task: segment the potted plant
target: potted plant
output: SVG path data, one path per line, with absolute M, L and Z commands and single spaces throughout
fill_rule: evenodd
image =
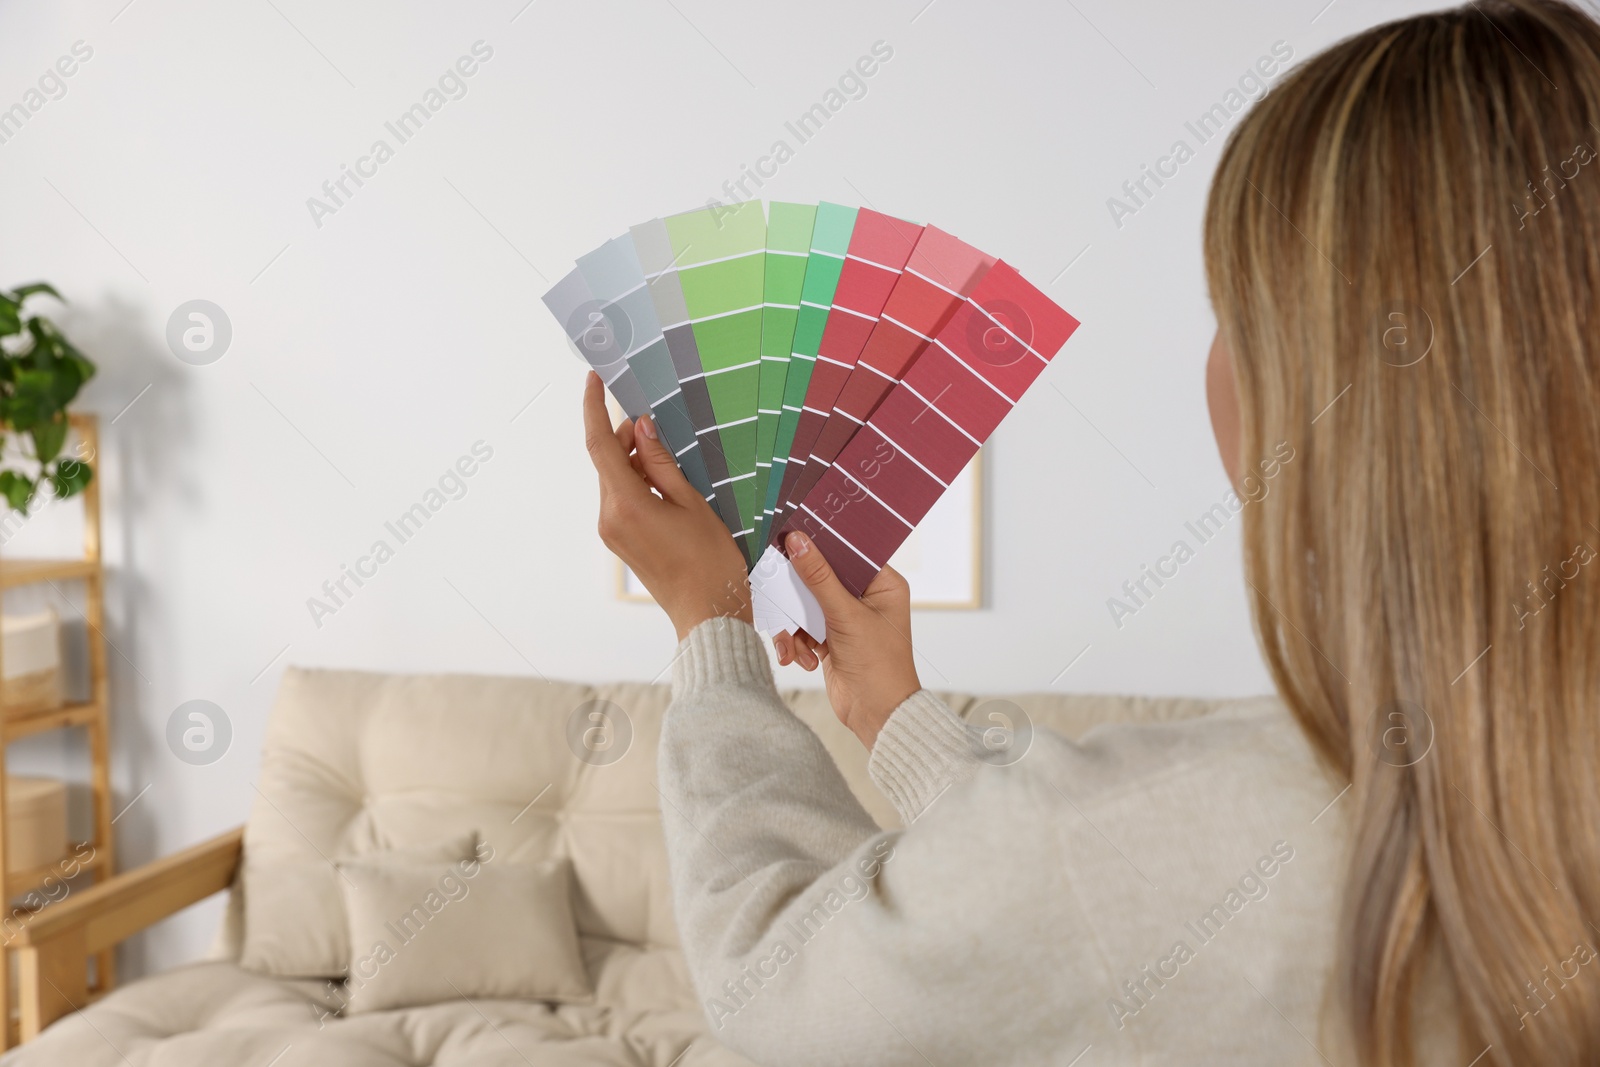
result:
M 43 282 L 21 286 L 9 292 L 0 290 L 0 432 L 5 436 L 0 451 L 0 495 L 11 508 L 26 513 L 46 483 L 55 497 L 63 500 L 85 489 L 92 476 L 92 468 L 75 456 L 62 454 L 69 427 L 66 408 L 96 371 L 95 365 L 71 344 L 51 321 L 27 306 L 29 298 L 39 293 L 62 299 L 53 287 Z

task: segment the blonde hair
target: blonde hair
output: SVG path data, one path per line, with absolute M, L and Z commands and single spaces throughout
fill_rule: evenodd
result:
M 1453 982 L 1467 1056 L 1487 1065 L 1600 1063 L 1600 933 L 1592 923 L 1600 901 L 1600 567 L 1590 567 L 1600 535 L 1600 195 L 1600 28 L 1582 12 L 1556 0 L 1483 0 L 1468 7 L 1396 21 L 1348 39 L 1297 67 L 1243 121 L 1227 144 L 1208 203 L 1204 254 L 1221 333 L 1234 358 L 1245 464 L 1287 439 L 1299 455 L 1283 486 L 1245 512 L 1245 563 L 1259 639 L 1279 691 L 1323 757 L 1353 784 L 1341 803 L 1353 829 L 1334 994 L 1360 1062 L 1386 1067 L 1414 1062 L 1414 995 L 1430 960 Z

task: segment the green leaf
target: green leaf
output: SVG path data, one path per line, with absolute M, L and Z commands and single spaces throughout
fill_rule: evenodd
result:
M 27 330 L 33 341 L 33 345 L 28 354 L 34 366 L 42 370 L 49 368 L 51 360 L 56 357 L 60 341 L 58 336 L 49 320 L 34 316 L 26 321 Z
M 85 383 L 92 379 L 97 372 L 97 368 L 94 363 L 75 349 L 69 346 L 66 359 L 76 366 L 80 383 Z
M 35 482 L 14 470 L 0 471 L 0 491 L 11 508 L 20 512 L 26 512 L 36 490 Z
M 41 292 L 46 293 L 65 303 L 64 299 L 54 287 L 47 283 L 37 282 L 18 287 L 12 294 L 17 302 L 21 302 L 31 295 Z
M 65 443 L 68 427 L 68 422 L 64 414 L 58 412 L 53 419 L 35 424 L 32 430 L 36 457 L 42 464 L 47 464 L 56 459 Z
M 50 472 L 49 477 L 52 488 L 56 497 L 63 500 L 72 497 L 88 486 L 93 476 L 93 470 L 89 465 L 74 458 L 66 458 L 58 462 Z
M 50 395 L 54 406 L 57 410 L 64 410 L 79 391 L 83 382 L 80 364 L 64 357 L 51 362 L 52 383 Z
M 27 299 L 40 293 L 61 300 L 59 292 L 48 283 L 34 282 L 0 294 L 0 336 L 26 337 L 24 351 L 0 350 L 0 444 L 16 447 L 23 455 L 16 470 L 0 470 L 0 495 L 10 506 L 24 511 L 47 481 L 60 497 L 75 495 L 88 485 L 93 472 L 79 460 L 61 455 L 70 429 L 65 410 L 96 371 L 95 364 L 74 347 L 49 318 L 28 312 L 23 305 Z
M 16 367 L 14 388 L 5 406 L 11 428 L 20 432 L 30 431 L 40 424 L 50 421 L 61 410 L 54 400 L 55 375 L 48 370 L 36 369 L 20 364 Z

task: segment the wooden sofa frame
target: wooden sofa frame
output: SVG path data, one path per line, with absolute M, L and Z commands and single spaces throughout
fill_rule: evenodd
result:
M 9 941 L 17 956 L 21 1042 L 30 1041 L 54 1021 L 87 1005 L 89 958 L 113 948 L 137 932 L 232 885 L 242 852 L 243 831 L 241 827 L 139 868 L 116 875 L 81 892 L 75 892 L 35 913 Z

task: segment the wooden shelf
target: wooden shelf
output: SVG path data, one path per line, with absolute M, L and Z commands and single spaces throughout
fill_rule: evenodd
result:
M 99 570 L 99 561 L 91 559 L 69 559 L 13 558 L 0 561 L 0 588 L 14 588 L 27 585 L 62 580 L 86 579 L 95 576 Z
M 93 849 L 86 842 L 69 845 L 67 852 L 51 864 L 23 871 L 10 871 L 6 873 L 7 891 L 14 896 L 19 896 L 39 887 L 51 877 L 66 881 L 65 870 L 74 865 L 78 870 L 73 876 L 98 869 L 105 863 L 103 851 Z M 81 850 L 91 848 L 91 855 L 86 859 L 80 858 Z
M 0 590 L 47 583 L 84 581 L 83 618 L 86 625 L 90 700 L 40 712 L 0 711 L 0 856 L 4 856 L 6 754 L 8 742 L 47 731 L 74 726 L 85 730 L 89 752 L 93 829 L 90 841 L 70 846 L 65 855 L 50 866 L 15 872 L 0 870 L 0 900 L 7 904 L 72 866 L 101 886 L 115 871 L 113 829 L 109 720 L 110 690 L 104 633 L 105 599 L 101 548 L 99 439 L 97 422 L 93 415 L 69 415 L 83 460 L 94 467 L 94 476 L 81 495 L 83 514 L 83 555 L 76 558 L 0 558 Z M 30 1029 L 17 1027 L 13 1004 L 24 1000 L 13 996 L 10 964 L 16 949 L 0 940 L 0 1024 L 0 1053 L 17 1042 L 24 1030 L 36 1034 L 41 1027 L 36 1016 Z M 108 947 L 87 950 L 84 957 L 85 974 L 92 957 L 96 990 L 108 990 L 116 986 L 116 954 Z M 29 923 L 47 921 L 48 906 L 40 910 Z M 88 861 L 78 858 L 86 844 L 94 849 Z M 84 991 L 87 983 L 72 981 L 72 988 Z M 37 1015 L 39 999 L 35 993 L 31 1002 Z
M 13 716 L 7 715 L 0 722 L 0 743 L 8 743 L 38 733 L 61 728 L 88 726 L 95 722 L 101 713 L 98 702 L 69 703 L 55 709 L 23 715 Z

